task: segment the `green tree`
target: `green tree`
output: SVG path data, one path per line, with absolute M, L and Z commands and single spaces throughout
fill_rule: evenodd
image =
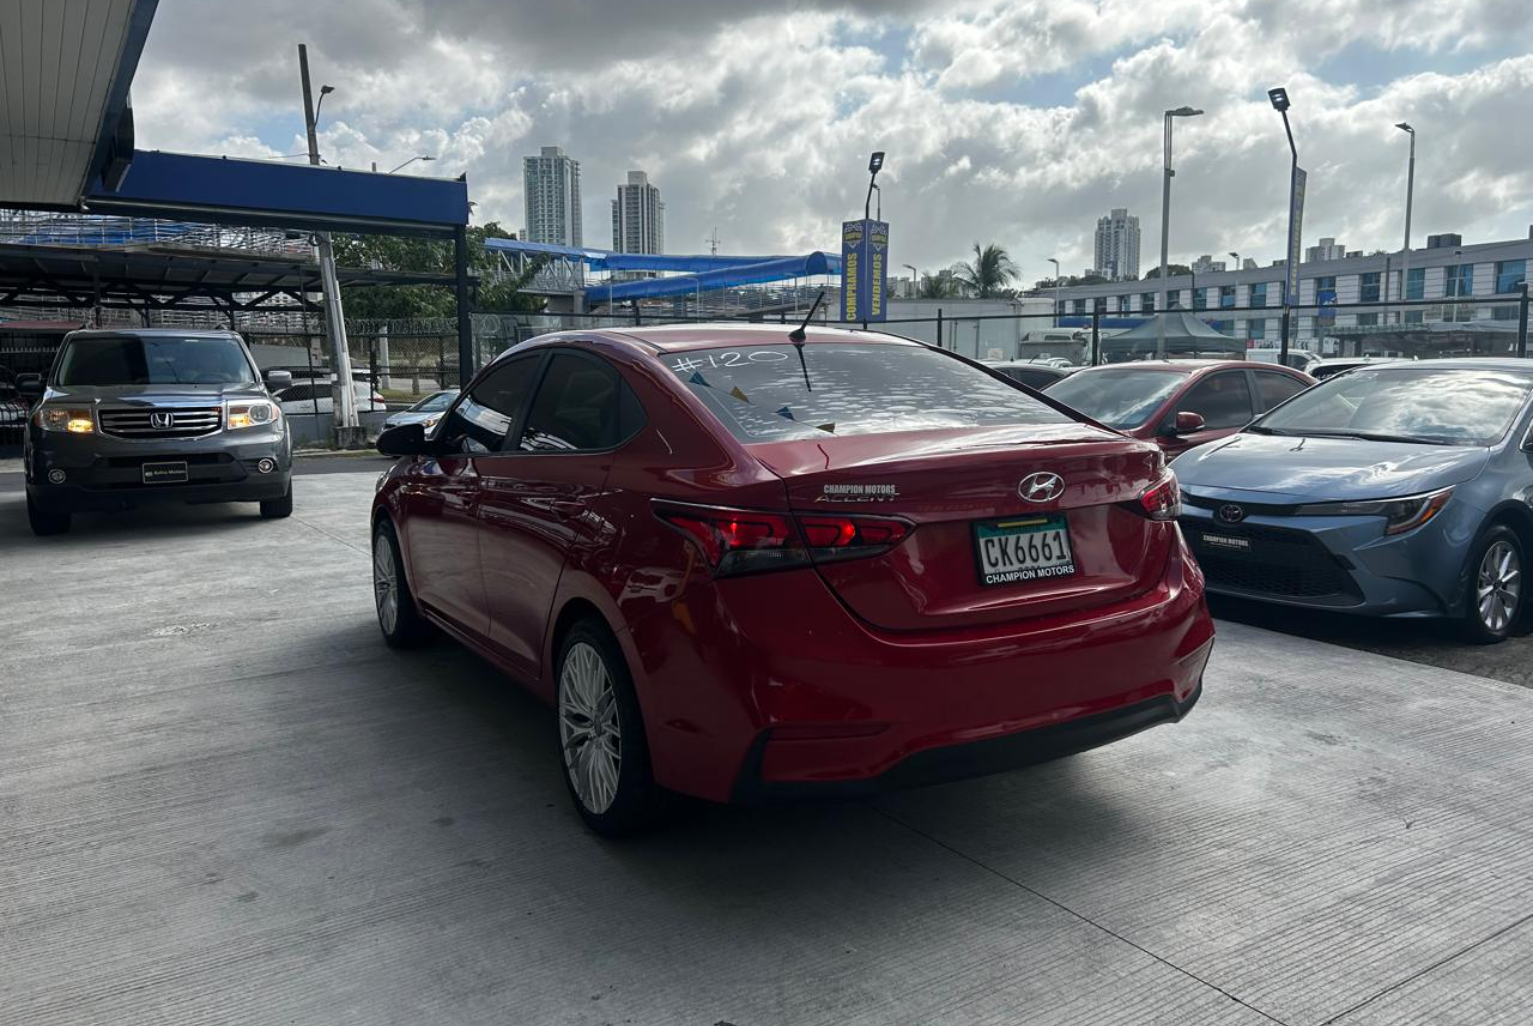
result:
M 1018 277 L 1018 270 L 1005 249 L 995 244 L 982 246 L 977 241 L 974 245 L 974 257 L 973 261 L 957 264 L 954 269 L 955 279 L 965 288 L 979 298 L 994 298 L 1012 293 L 1007 287 Z
M 454 271 L 454 247 L 450 241 L 383 235 L 338 236 L 335 240 L 337 264 L 344 267 L 450 274 Z M 473 308 L 480 312 L 535 312 L 542 309 L 546 300 L 522 292 L 543 264 L 541 259 L 531 260 L 520 275 L 505 274 L 498 254 L 485 247 L 486 239 L 512 237 L 496 221 L 467 229 L 469 273 L 478 278 L 477 300 Z M 457 312 L 453 288 L 433 285 L 382 285 L 346 289 L 343 306 L 349 319 L 403 319 L 451 317 Z
M 923 275 L 917 290 L 917 298 L 924 299 L 940 299 L 953 298 L 959 295 L 959 288 L 951 270 L 943 270 L 934 275 L 930 274 Z
M 1192 273 L 1190 268 L 1186 265 L 1176 264 L 1168 264 L 1168 277 L 1188 275 Z M 1160 269 L 1156 266 L 1143 275 L 1143 280 L 1155 279 L 1159 277 Z

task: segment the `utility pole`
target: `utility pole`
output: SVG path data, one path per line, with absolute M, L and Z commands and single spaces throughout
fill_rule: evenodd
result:
M 324 303 L 324 311 L 333 375 L 332 394 L 336 441 L 338 448 L 356 448 L 365 443 L 365 434 L 358 421 L 342 304 L 330 232 L 315 232 L 315 239 Z M 305 44 L 298 44 L 298 51 L 309 157 L 311 166 L 319 166 L 320 160 L 317 139 L 317 125 Z M 321 100 L 332 89 L 325 85 L 322 89 Z
M 1165 317 L 1168 301 L 1166 282 L 1168 271 L 1170 201 L 1171 197 L 1171 180 L 1174 176 L 1172 157 L 1173 119 L 1177 117 L 1191 117 L 1203 114 L 1202 110 L 1185 106 L 1165 111 L 1163 130 L 1163 181 L 1160 260 L 1158 287 L 1159 297 L 1156 313 L 1157 336 L 1156 359 L 1163 360 L 1167 358 L 1165 336 Z
M 1402 283 L 1400 294 L 1402 299 L 1408 298 L 1408 280 L 1411 243 L 1411 225 L 1413 198 L 1416 133 L 1413 127 L 1404 122 L 1395 125 L 1410 136 L 1404 234 L 1404 244 L 1402 256 Z M 1403 323 L 1406 308 L 1402 307 L 1398 315 L 1399 323 Z

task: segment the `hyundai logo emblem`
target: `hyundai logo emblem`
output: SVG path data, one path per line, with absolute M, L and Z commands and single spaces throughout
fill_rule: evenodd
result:
M 1064 483 L 1060 475 L 1050 472 L 1038 472 L 1023 478 L 1018 486 L 1018 494 L 1025 501 L 1031 503 L 1044 503 L 1058 498 L 1064 490 Z
M 156 411 L 149 414 L 149 422 L 151 427 L 157 429 L 168 429 L 174 426 L 174 414 L 171 412 L 164 412 Z
M 1227 523 L 1238 523 L 1245 519 L 1246 513 L 1243 507 L 1235 504 L 1223 504 L 1217 508 L 1215 516 L 1221 521 Z

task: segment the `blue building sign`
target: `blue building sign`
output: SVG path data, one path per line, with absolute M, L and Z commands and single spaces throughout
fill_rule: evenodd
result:
M 888 224 L 879 220 L 859 220 L 843 222 L 842 259 L 843 321 L 852 322 L 882 321 L 887 318 L 886 291 Z
M 1331 289 L 1317 290 L 1316 300 L 1317 306 L 1317 321 L 1320 325 L 1331 326 L 1335 324 L 1336 314 L 1337 292 Z

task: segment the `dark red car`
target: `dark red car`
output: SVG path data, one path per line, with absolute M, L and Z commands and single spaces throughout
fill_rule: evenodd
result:
M 1178 488 L 1159 449 L 1107 431 L 960 356 L 892 336 L 813 328 L 796 341 L 787 328 L 731 324 L 559 333 L 517 346 L 483 369 L 431 433 L 414 424 L 388 430 L 378 447 L 401 458 L 380 482 L 374 509 L 374 575 L 380 624 L 391 645 L 417 641 L 434 624 L 480 653 L 557 707 L 558 742 L 577 809 L 596 831 L 618 834 L 642 824 L 666 789 L 719 801 L 863 793 L 1005 769 L 1093 747 L 1184 714 L 1197 699 L 1213 635 L 1200 573 L 1177 531 Z
M 1305 373 L 1282 366 L 1239 361 L 1179 360 L 1129 362 L 1082 369 L 1049 388 L 1050 397 L 1130 436 L 1155 442 L 1171 456 L 1236 432 L 1259 415 L 1316 383 Z

